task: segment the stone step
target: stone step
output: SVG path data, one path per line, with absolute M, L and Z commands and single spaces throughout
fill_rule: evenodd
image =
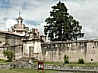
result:
M 31 62 L 37 61 L 37 59 L 33 58 L 28 58 L 22 57 L 24 58 L 21 58 L 15 61 L 16 62 L 27 62 L 25 63 L 30 62 L 31 59 Z

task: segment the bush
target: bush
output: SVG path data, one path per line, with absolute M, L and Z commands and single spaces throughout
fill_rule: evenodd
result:
M 15 56 L 13 52 L 9 50 L 10 51 L 6 50 L 4 51 L 3 52 L 4 56 L 7 57 L 8 61 L 11 62 Z
M 84 64 L 84 59 L 79 59 L 78 62 L 80 64 Z
M 66 55 L 64 55 L 64 63 L 69 63 L 69 57 Z

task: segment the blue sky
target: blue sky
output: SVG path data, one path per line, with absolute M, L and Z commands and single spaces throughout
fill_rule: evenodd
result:
M 42 33 L 43 35 L 43 26 L 46 25 L 45 20 L 49 15 L 49 13 L 51 10 L 51 6 L 56 5 L 59 0 L 0 0 L 0 27 L 1 25 L 0 30 L 7 30 L 7 29 L 15 24 L 16 24 L 16 20 L 15 20 L 18 16 L 19 12 L 21 12 L 21 16 L 22 16 L 24 20 L 24 23 L 27 27 L 28 25 L 30 29 L 33 28 L 38 28 L 38 29 L 41 35 Z M 85 37 L 82 39 L 97 39 L 98 37 L 98 26 L 97 28 L 98 24 L 98 0 L 61 0 L 59 1 L 64 2 L 68 9 L 69 14 L 73 16 L 73 17 L 81 23 L 79 24 L 83 26 L 83 30 L 81 30 L 85 33 Z

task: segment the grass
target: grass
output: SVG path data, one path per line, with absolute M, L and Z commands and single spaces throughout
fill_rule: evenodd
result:
M 98 63 L 86 63 L 82 64 L 74 63 L 70 63 L 68 64 L 64 64 L 66 66 L 98 66 Z M 57 65 L 61 65 L 64 63 L 58 62 L 44 62 L 44 64 L 48 64 Z M 10 63 L 5 60 L 1 59 L 0 59 L 0 63 Z M 34 64 L 37 64 L 37 62 L 34 62 Z
M 59 62 L 44 62 L 44 64 L 48 64 L 57 65 L 61 65 L 63 63 Z M 37 62 L 32 62 L 35 64 L 37 64 Z
M 82 64 L 74 63 L 68 63 L 70 64 L 65 64 L 65 66 L 98 66 L 98 63 L 86 63 Z
M 62 62 L 44 62 L 44 64 L 57 65 L 58 65 L 71 66 L 98 66 L 98 63 L 86 63 L 82 64 L 74 63 L 63 64 Z M 0 59 L 0 63 L 10 63 L 6 61 L 8 60 L 6 60 Z M 37 61 L 35 61 L 34 64 L 37 64 Z
M 0 59 L 0 63 L 7 63 L 7 61 L 2 59 Z
M 84 64 L 72 63 L 65 64 L 60 62 L 44 62 L 44 64 L 56 65 L 60 65 L 69 66 L 98 66 L 98 63 L 84 63 Z M 37 64 L 37 62 L 34 62 L 34 64 Z
M 0 73 L 42 73 L 41 69 L 39 72 L 35 69 L 8 69 L 6 70 L 0 70 Z M 70 63 L 68 64 L 64 64 L 64 66 L 98 66 L 98 63 L 90 63 L 80 64 L 74 63 Z M 49 64 L 58 65 L 62 65 L 64 63 L 54 62 L 44 62 L 44 64 Z M 58 71 L 50 70 L 45 70 L 44 73 L 54 73 L 55 72 L 56 73 Z M 6 60 L 4 60 L 0 59 L 0 63 L 7 63 Z M 37 64 L 37 62 L 34 62 L 34 64 Z
M 40 71 L 38 72 L 37 70 L 33 69 L 8 69 L 6 70 L 0 70 L 0 73 L 42 73 L 42 71 Z M 45 70 L 44 73 L 53 73 L 55 71 L 49 70 Z

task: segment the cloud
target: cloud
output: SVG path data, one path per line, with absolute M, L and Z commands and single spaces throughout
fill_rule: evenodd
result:
M 37 23 L 35 21 L 31 20 L 26 20 L 24 21 L 26 24 L 35 25 L 36 27 Z
M 56 5 L 59 0 L 0 0 L 0 27 L 1 25 L 0 30 L 7 30 L 8 27 L 15 24 L 16 21 L 14 20 L 18 17 L 18 13 L 21 12 L 21 16 L 23 17 L 24 21 L 25 24 L 31 28 L 38 28 L 40 33 L 41 34 L 45 34 L 43 33 L 43 29 L 44 27 L 42 26 L 46 25 L 45 20 L 49 15 L 50 10 L 52 10 L 51 7 L 51 6 Z M 61 2 L 64 2 L 68 9 L 69 14 L 73 16 L 74 18 L 74 19 L 78 20 L 83 27 L 83 30 L 82 30 L 85 34 L 84 40 L 85 39 L 87 39 L 98 38 L 97 32 L 98 30 L 97 24 L 98 22 L 98 8 L 97 3 L 98 5 L 98 0 L 61 0 Z M 6 28 L 5 26 L 6 24 Z
M 42 36 L 44 33 L 44 26 L 47 24 L 44 22 L 39 25 L 37 25 L 37 27 L 39 31 L 39 32 Z
M 66 3 L 69 10 L 69 12 L 74 18 L 78 20 L 83 27 L 83 30 L 81 30 L 85 33 L 85 37 L 83 38 L 87 39 L 98 38 L 97 31 L 98 31 L 98 27 L 96 27 L 98 22 L 98 16 L 97 18 L 98 14 L 97 12 L 98 10 L 98 6 L 97 8 L 98 1 L 96 0 L 95 1 L 91 0 L 81 0 L 83 1 L 79 1 L 73 2 L 69 1 Z
M 13 19 L 7 19 L 6 22 L 6 28 L 11 28 L 9 27 L 14 26 L 14 24 L 18 23 Z
M 10 4 L 9 0 L 1 0 L 0 3 L 0 9 L 6 8 L 10 8 Z

